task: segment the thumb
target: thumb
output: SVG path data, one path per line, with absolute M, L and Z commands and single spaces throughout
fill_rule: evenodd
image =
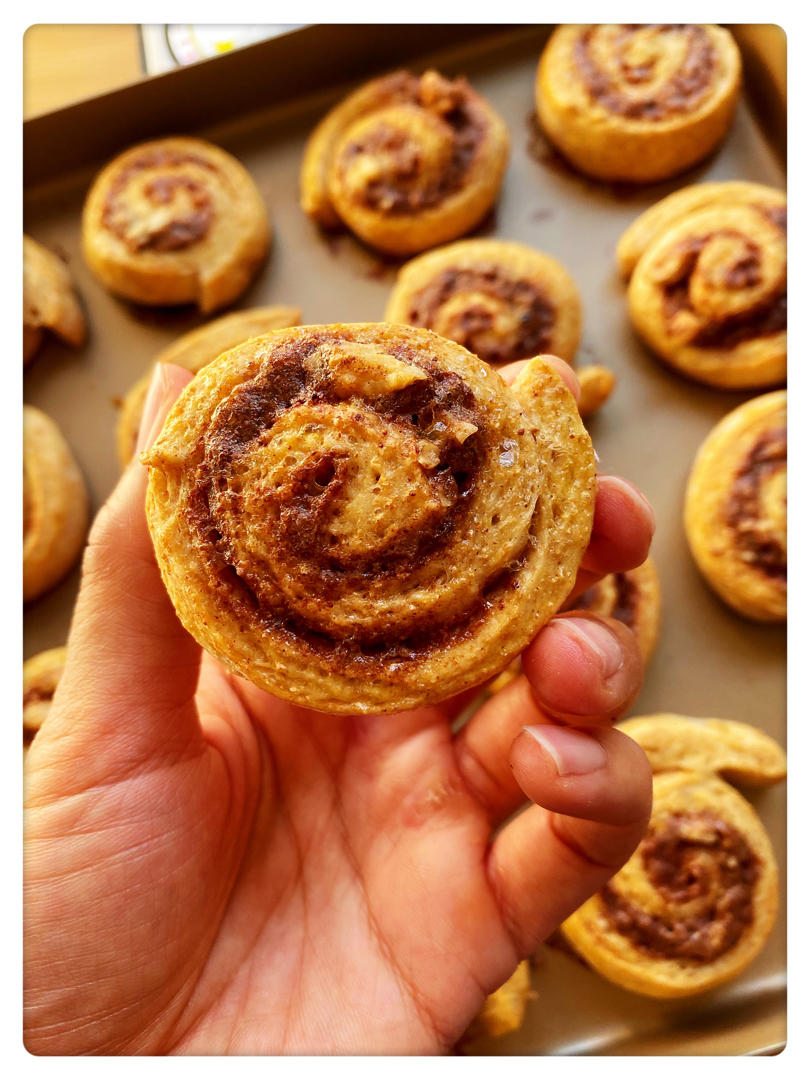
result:
M 66 754 L 91 746 L 94 765 L 105 778 L 116 771 L 140 766 L 151 757 L 186 751 L 202 737 L 193 703 L 199 672 L 201 650 L 180 624 L 163 585 L 155 558 L 145 515 L 146 469 L 135 457 L 93 523 L 83 560 L 81 583 L 67 645 L 67 661 L 48 720 L 40 735 L 61 740 Z M 158 363 L 147 396 L 138 444 L 139 451 L 156 437 L 175 398 L 192 376 L 186 370 Z
M 488 872 L 517 949 L 526 956 L 591 895 L 598 891 L 631 855 L 645 834 L 651 807 L 651 770 L 645 753 L 632 739 L 616 729 L 597 727 L 578 729 L 550 724 L 539 724 L 523 729 L 511 745 L 510 760 L 516 781 L 535 805 L 523 811 L 498 834 L 490 849 Z

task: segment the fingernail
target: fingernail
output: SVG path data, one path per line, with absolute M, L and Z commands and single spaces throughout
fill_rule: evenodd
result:
M 564 633 L 589 655 L 596 658 L 600 665 L 603 677 L 607 679 L 614 675 L 623 665 L 625 657 L 624 648 L 614 633 L 605 623 L 598 618 L 576 617 L 561 617 L 554 619 L 550 625 L 556 630 Z
M 597 739 L 580 730 L 550 724 L 542 725 L 527 726 L 522 729 L 533 738 L 553 760 L 559 776 L 581 775 L 593 772 L 603 767 L 607 761 L 607 752 Z
M 612 475 L 609 479 L 612 485 L 621 489 L 626 492 L 631 499 L 639 506 L 649 519 L 651 528 L 654 532 L 656 523 L 655 514 L 654 510 L 650 502 L 640 489 L 628 480 L 622 477 Z

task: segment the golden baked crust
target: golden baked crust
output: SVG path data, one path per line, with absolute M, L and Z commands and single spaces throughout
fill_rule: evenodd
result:
M 786 618 L 787 602 L 787 434 L 787 391 L 776 391 L 747 401 L 718 422 L 697 452 L 687 485 L 684 509 L 684 523 L 690 550 L 704 578 L 723 600 L 741 614 L 760 621 L 781 621 Z
M 86 198 L 82 221 L 83 252 L 90 268 L 108 289 L 130 300 L 149 305 L 197 304 L 204 313 L 216 310 L 235 300 L 247 287 L 265 258 L 271 234 L 265 204 L 249 173 L 231 154 L 204 140 L 186 137 L 171 137 L 136 145 L 116 157 L 97 175 Z
M 673 176 L 703 158 L 724 138 L 732 122 L 740 85 L 741 65 L 739 51 L 729 32 L 713 25 L 626 26 L 621 25 L 561 25 L 552 34 L 541 56 L 536 81 L 536 108 L 544 132 L 572 164 L 585 173 L 604 180 L 647 182 Z
M 611 395 L 615 387 L 616 379 L 614 373 L 601 365 L 590 365 L 577 370 L 577 376 L 580 386 L 581 393 L 578 405 L 580 415 L 584 418 L 591 416 L 604 404 Z
M 735 789 L 714 774 L 683 769 L 659 773 L 653 777 L 653 810 L 647 835 L 625 866 L 598 892 L 561 925 L 564 936 L 593 968 L 624 988 L 660 999 L 698 994 L 734 977 L 753 961 L 772 931 L 778 907 L 777 868 L 770 840 L 754 809 Z
M 25 661 L 23 668 L 23 736 L 24 746 L 28 746 L 41 727 L 50 709 L 53 696 L 63 671 L 66 658 L 66 647 L 60 646 L 39 653 Z
M 696 772 L 716 773 L 731 782 L 752 785 L 775 784 L 785 779 L 787 770 L 786 754 L 776 741 L 760 730 L 748 724 L 728 720 L 689 717 L 677 714 L 661 713 L 631 718 L 616 726 L 636 741 L 646 753 L 654 773 L 680 769 Z
M 486 680 L 522 650 L 568 594 L 589 538 L 595 494 L 594 453 L 568 389 L 541 357 L 531 361 L 511 389 L 473 354 L 429 331 L 385 324 L 337 325 L 280 330 L 228 352 L 203 369 L 183 391 L 155 444 L 143 459 L 150 467 L 147 515 L 161 572 L 179 617 L 191 634 L 226 666 L 279 696 L 322 711 L 341 713 L 395 712 L 438 701 Z
M 273 306 L 232 312 L 209 322 L 183 335 L 159 353 L 149 370 L 128 391 L 122 402 L 117 428 L 117 451 L 121 467 L 125 469 L 134 454 L 145 401 L 155 364 L 167 363 L 186 368 L 194 374 L 221 353 L 251 338 L 273 330 L 299 324 L 301 309 L 284 306 Z
M 693 213 L 718 207 L 727 208 L 733 206 L 757 208 L 778 219 L 786 214 L 786 197 L 784 192 L 769 186 L 743 181 L 725 181 L 694 184 L 681 188 L 654 204 L 633 221 L 621 237 L 616 252 L 618 269 L 623 278 L 628 279 L 647 248 L 672 226 Z
M 498 365 L 549 353 L 571 361 L 579 343 L 582 319 L 580 298 L 575 283 L 561 264 L 550 256 L 517 243 L 490 239 L 460 241 L 419 256 L 402 266 L 386 310 L 385 321 L 428 328 L 460 344 L 490 364 Z
M 84 342 L 86 334 L 85 318 L 75 293 L 72 278 L 67 267 L 58 256 L 25 234 L 23 240 L 23 351 L 25 364 L 33 357 L 42 343 L 44 330 L 50 330 L 68 345 L 79 346 Z
M 23 413 L 23 490 L 24 512 L 23 565 L 23 599 L 27 601 L 35 598 L 57 583 L 75 563 L 82 549 L 88 525 L 89 503 L 84 480 L 69 447 L 55 422 L 44 413 L 30 405 L 25 405 Z
M 523 960 L 505 983 L 488 996 L 464 1037 L 464 1042 L 482 1036 L 499 1037 L 520 1028 L 524 1019 L 527 1002 L 534 996 L 531 987 L 531 974 L 528 960 Z
M 485 215 L 497 197 L 508 156 L 509 138 L 506 126 L 495 110 L 462 79 L 450 80 L 431 70 L 418 77 L 406 71 L 398 71 L 367 83 L 331 110 L 315 129 L 305 149 L 300 181 L 302 210 L 320 224 L 334 228 L 342 222 L 370 246 L 395 255 L 408 255 L 457 238 L 472 229 Z
M 645 213 L 620 241 L 617 255 L 621 270 L 632 269 L 628 291 L 629 312 L 634 326 L 646 343 L 667 363 L 697 381 L 723 388 L 759 388 L 786 379 L 787 309 L 786 201 L 783 193 L 757 185 L 731 184 L 696 185 L 669 197 Z

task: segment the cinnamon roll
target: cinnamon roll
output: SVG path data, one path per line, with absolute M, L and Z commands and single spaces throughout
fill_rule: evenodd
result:
M 23 666 L 23 747 L 30 745 L 46 718 L 50 709 L 53 696 L 64 669 L 67 651 L 63 645 L 39 653 L 27 660 Z
M 671 716 L 632 719 L 618 726 L 629 735 L 639 737 L 653 764 L 653 809 L 647 834 L 631 858 L 609 883 L 562 924 L 563 935 L 594 969 L 625 988 L 654 997 L 671 998 L 699 993 L 733 978 L 753 961 L 771 933 L 778 906 L 777 868 L 770 840 L 753 807 L 716 772 L 734 774 L 750 783 L 773 783 L 785 777 L 784 753 L 771 739 L 745 725 L 724 721 L 703 721 Z
M 88 526 L 89 502 L 83 477 L 69 447 L 56 423 L 44 413 L 30 405 L 25 405 L 23 413 L 23 599 L 27 601 L 35 598 L 60 581 L 76 562 L 82 549 Z
M 638 333 L 659 357 L 681 372 L 700 382 L 723 388 L 757 388 L 784 381 L 786 374 L 787 320 L 786 202 L 783 194 L 773 189 L 735 183 L 703 185 L 685 189 L 652 208 L 621 239 L 618 255 L 621 269 L 632 270 L 628 292 L 629 314 Z
M 426 327 L 464 346 L 490 364 L 498 365 L 550 353 L 571 361 L 579 343 L 582 317 L 579 293 L 567 270 L 552 257 L 517 243 L 487 239 L 460 241 L 412 259 L 400 271 L 385 314 L 386 321 Z
M 786 618 L 787 600 L 787 431 L 787 392 L 776 391 L 747 401 L 722 419 L 699 448 L 687 484 L 684 511 L 685 530 L 691 552 L 704 578 L 723 600 L 742 615 L 761 621 L 781 621 Z
M 432 70 L 418 76 L 400 70 L 362 86 L 328 113 L 313 133 L 307 145 L 301 171 L 301 204 L 303 211 L 323 226 L 335 227 L 343 223 L 371 247 L 396 255 L 409 255 L 459 237 L 479 223 L 497 198 L 508 157 L 509 138 L 506 126 L 494 109 L 463 79 L 449 80 Z
M 69 269 L 58 256 L 25 234 L 23 240 L 23 351 L 24 363 L 28 363 L 40 348 L 46 331 L 50 331 L 67 344 L 79 347 L 84 342 L 86 334 L 85 318 L 75 292 Z
M 87 264 L 106 287 L 124 298 L 147 305 L 195 304 L 204 312 L 211 312 L 232 302 L 245 290 L 266 256 L 271 233 L 263 199 L 248 172 L 233 156 L 216 146 L 197 138 L 173 137 L 140 144 L 119 155 L 98 174 L 86 198 L 82 221 L 82 243 Z
M 542 357 L 531 361 L 511 388 L 473 354 L 427 330 L 383 324 L 337 325 L 281 330 L 238 347 L 209 364 L 186 386 L 144 462 L 150 467 L 147 515 L 161 572 L 180 619 L 199 643 L 231 669 L 278 696 L 318 710 L 339 713 L 394 712 L 436 702 L 484 681 L 514 658 L 558 608 L 570 590 L 590 535 L 595 495 L 594 455 L 571 394 Z
M 155 363 L 168 363 L 185 368 L 195 374 L 218 355 L 248 339 L 276 329 L 297 325 L 300 320 L 300 309 L 283 306 L 275 306 L 233 312 L 218 318 L 180 337 L 158 355 L 147 373 L 130 388 L 123 400 L 117 426 L 117 451 L 121 467 L 125 469 L 134 454 L 145 401 Z
M 740 52 L 729 32 L 714 25 L 639 25 L 562 25 L 552 33 L 540 59 L 536 83 L 537 115 L 547 136 L 576 168 L 591 176 L 606 180 L 649 182 L 673 176 L 704 158 L 725 137 L 732 123 L 741 80 Z

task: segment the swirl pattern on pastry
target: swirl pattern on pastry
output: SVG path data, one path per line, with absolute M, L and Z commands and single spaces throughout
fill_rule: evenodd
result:
M 782 194 L 771 188 L 768 197 L 760 200 L 757 188 L 742 197 L 738 188 L 724 194 L 721 185 L 711 185 L 712 192 L 689 189 L 662 203 L 660 212 L 620 244 L 619 258 L 623 266 L 634 264 L 628 290 L 629 312 L 636 330 L 657 355 L 681 372 L 701 382 L 724 388 L 759 388 L 783 381 L 786 375 L 787 301 L 786 203 Z M 650 237 L 641 254 L 636 253 L 646 234 Z
M 739 51 L 728 31 L 712 25 L 626 25 L 559 26 L 552 34 L 541 57 L 536 82 L 536 106 L 541 125 L 552 142 L 581 172 L 605 180 L 647 182 L 672 176 L 702 159 L 724 138 L 732 122 L 740 85 L 741 67 Z
M 355 713 L 400 711 L 443 699 L 486 679 L 521 651 L 569 592 L 590 533 L 595 492 L 594 454 L 569 391 L 541 358 L 530 362 L 512 389 L 467 350 L 428 331 L 384 324 L 337 325 L 281 330 L 225 354 L 202 370 L 183 392 L 145 461 L 150 467 L 147 514 L 161 571 L 180 619 L 203 646 L 231 668 L 279 696 L 326 712 Z
M 23 668 L 23 742 L 25 747 L 31 743 L 44 722 L 50 709 L 54 693 L 61 677 L 65 665 L 66 655 L 66 647 L 60 646 L 39 653 L 25 661 Z
M 684 522 L 688 543 L 696 563 L 707 582 L 728 605 L 747 617 L 763 621 L 783 621 L 787 611 L 787 392 L 775 391 L 744 403 L 721 420 L 699 448 L 688 480 L 684 509 Z
M 428 328 L 460 344 L 490 364 L 498 365 L 549 353 L 571 361 L 579 343 L 581 324 L 581 304 L 576 285 L 561 264 L 551 257 L 520 244 L 496 240 L 464 240 L 417 257 L 401 268 L 386 311 L 385 321 Z
M 314 131 L 306 148 L 301 174 L 301 204 L 304 211 L 322 225 L 333 228 L 342 222 L 370 246 L 395 255 L 408 255 L 462 236 L 486 215 L 497 196 L 508 157 L 509 139 L 505 124 L 491 106 L 462 79 L 448 80 L 433 70 L 418 76 L 399 70 L 363 86 L 329 112 Z
M 147 393 L 155 363 L 165 363 L 183 367 L 195 374 L 218 355 L 253 337 L 278 329 L 299 324 L 301 313 L 299 309 L 285 306 L 275 306 L 232 312 L 193 330 L 179 338 L 160 353 L 147 373 L 132 386 L 123 399 L 117 427 L 117 451 L 122 469 L 128 465 L 135 451 L 140 424 Z
M 702 992 L 737 975 L 757 956 L 771 932 L 778 907 L 777 869 L 770 841 L 753 807 L 714 771 L 727 770 L 755 783 L 773 783 L 785 777 L 784 754 L 772 740 L 751 728 L 753 738 L 746 740 L 740 730 L 748 726 L 725 721 L 705 721 L 666 715 L 636 718 L 618 726 L 630 736 L 639 735 L 654 768 L 653 807 L 648 833 L 629 861 L 605 886 L 562 925 L 564 935 L 591 966 L 622 987 L 655 997 L 678 997 Z M 766 764 L 761 770 L 757 764 L 764 745 Z M 678 764 L 679 751 L 684 750 L 684 763 Z M 723 748 L 727 736 L 733 745 Z
M 61 580 L 79 557 L 88 528 L 89 502 L 83 477 L 68 445 L 55 422 L 44 413 L 32 406 L 25 404 L 23 414 L 23 597 L 25 601 L 32 600 Z
M 267 212 L 259 192 L 249 173 L 232 155 L 212 144 L 196 138 L 171 137 L 137 145 L 116 157 L 96 178 L 85 201 L 82 223 L 82 243 L 87 264 L 108 289 L 132 301 L 153 305 L 197 304 L 203 312 L 211 312 L 233 301 L 246 289 L 265 257 L 271 236 Z
M 42 343 L 44 331 L 50 331 L 69 345 L 80 346 L 85 340 L 86 324 L 83 312 L 76 296 L 70 272 L 59 257 L 29 236 L 23 235 L 23 351 L 25 364 L 32 358 Z

